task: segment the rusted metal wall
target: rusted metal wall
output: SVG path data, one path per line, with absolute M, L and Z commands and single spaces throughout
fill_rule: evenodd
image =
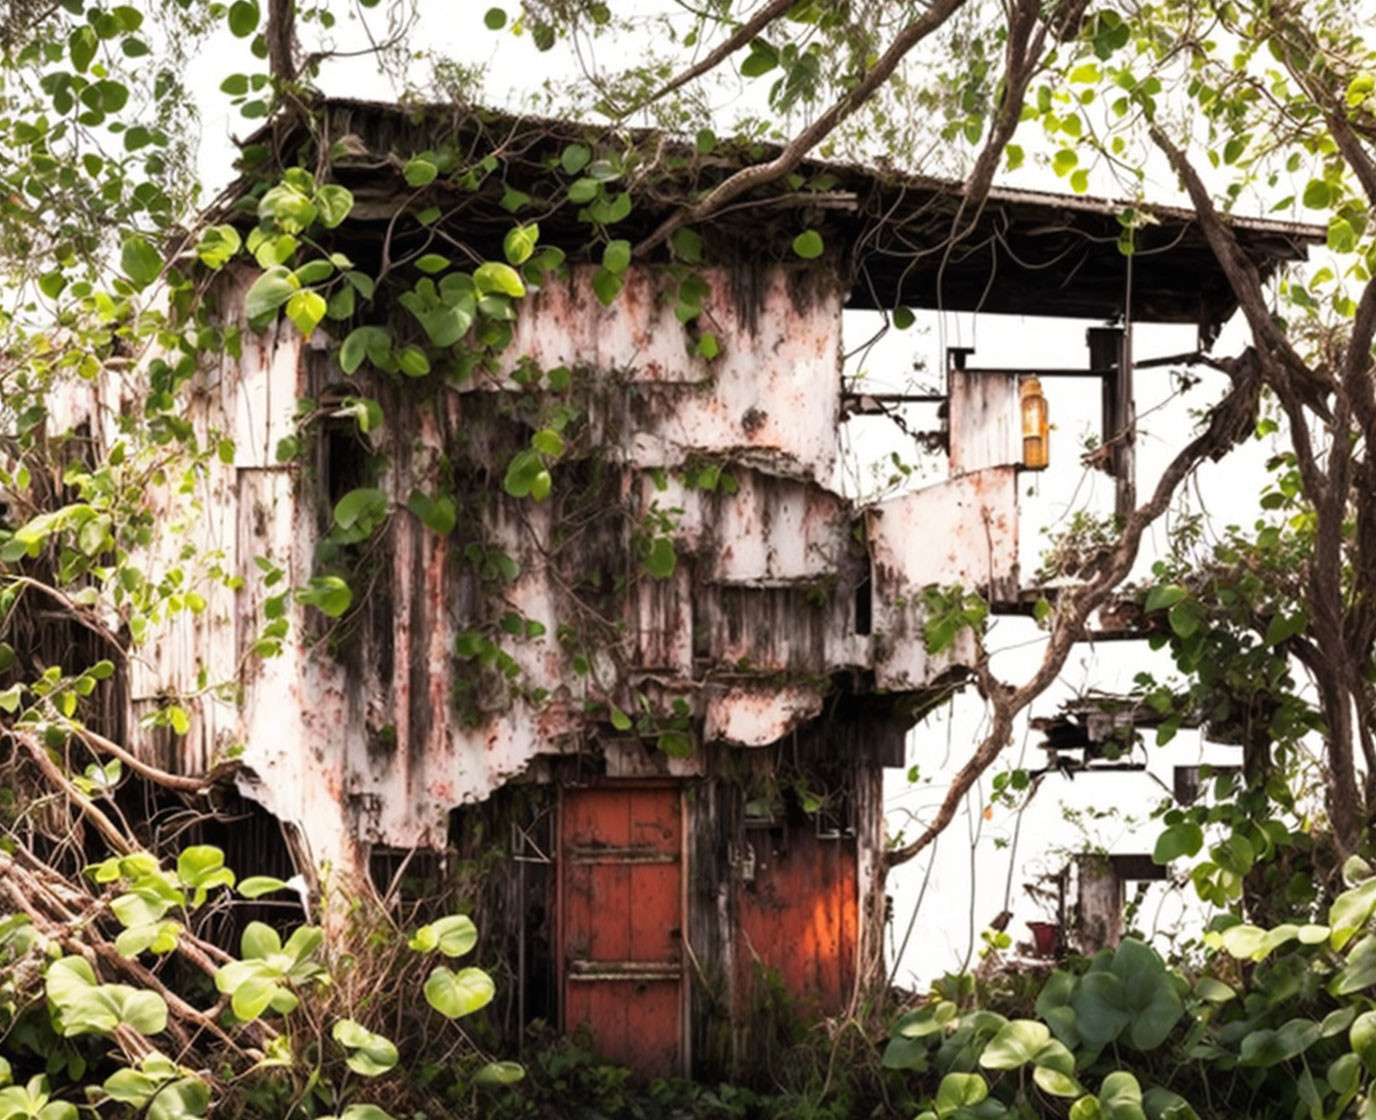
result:
M 242 757 L 241 788 L 299 831 L 314 861 L 364 874 L 371 846 L 444 848 L 451 812 L 558 758 L 593 753 L 607 776 L 697 779 L 671 793 L 690 823 L 674 835 L 680 863 L 655 865 L 666 879 L 647 895 L 617 878 L 626 868 L 587 857 L 590 844 L 626 847 L 610 828 L 616 810 L 573 788 L 565 796 L 559 958 L 566 1025 L 592 1024 L 605 1050 L 648 1071 L 681 1066 L 692 1048 L 721 1055 L 741 1048 L 712 1034 L 711 1017 L 739 1013 L 761 998 L 754 962 L 776 972 L 801 1009 L 840 1011 L 858 978 L 882 978 L 883 877 L 880 766 L 901 763 L 902 734 L 913 718 L 894 709 L 895 697 L 919 697 L 974 655 L 968 636 L 935 656 L 923 640 L 923 587 L 958 582 L 999 597 L 1017 590 L 1014 467 L 993 466 L 862 511 L 830 489 L 839 441 L 841 290 L 834 277 L 800 264 L 765 266 L 750 280 L 715 272 L 707 313 L 722 351 L 711 363 L 691 353 L 656 269 L 632 268 L 621 298 L 607 310 L 592 295 L 588 267 L 536 294 L 519 319 L 506 368 L 459 385 L 339 372 L 323 338 L 308 346 L 286 322 L 246 338 L 242 358 L 225 360 L 198 383 L 191 413 L 200 432 L 233 439 L 234 461 L 210 466 L 200 519 L 163 543 L 218 550 L 226 567 L 248 573 L 237 589 L 206 587 L 207 608 L 142 650 L 133 696 L 145 710 L 169 690 L 194 690 L 200 674 L 233 687 L 194 706 L 192 727 L 163 764 L 197 770 L 231 750 Z M 800 821 L 750 856 L 731 770 L 704 760 L 765 749 L 826 731 L 817 756 L 845 756 L 858 817 L 844 837 L 821 839 Z M 335 499 L 354 485 L 375 485 L 393 497 L 393 513 L 354 561 L 355 608 L 340 622 L 286 600 L 291 629 L 277 656 L 258 656 L 268 600 L 310 580 Z M 506 461 L 530 439 L 520 408 L 532 393 L 511 377 L 522 362 L 573 369 L 579 448 L 555 466 L 556 490 L 546 502 L 510 499 L 499 486 Z M 667 923 L 671 896 L 683 899 L 674 920 L 695 954 L 691 991 L 666 979 L 588 979 L 601 971 L 665 965 L 677 945 L 632 939 L 612 953 L 600 923 L 622 902 L 647 897 L 643 917 Z M 346 427 L 297 432 L 297 402 L 347 393 L 378 399 L 387 421 L 365 441 Z M 686 717 L 695 756 L 668 760 L 646 740 L 609 726 L 607 702 L 656 721 Z M 636 560 L 636 538 L 665 511 L 678 562 L 672 577 L 652 580 Z M 454 533 L 438 536 L 403 508 L 412 490 L 454 492 L 463 507 Z M 456 638 L 470 630 L 497 637 L 517 668 L 507 681 L 457 655 Z M 509 555 L 520 571 L 510 583 L 483 577 L 472 548 Z M 537 637 L 504 638 L 497 622 L 508 610 L 543 627 Z M 224 307 L 241 307 L 245 276 L 221 292 Z M 278 442 L 295 435 L 307 450 L 279 462 Z M 654 1058 L 638 1058 L 631 1038 L 654 1037 Z M 704 464 L 720 469 L 715 489 L 700 484 Z M 282 571 L 270 587 L 254 567 Z M 657 819 L 657 793 L 639 805 Z M 836 696 L 850 704 L 838 723 Z
M 146 705 L 168 688 L 189 688 L 201 671 L 239 686 L 238 702 L 201 703 L 178 763 L 197 768 L 231 747 L 242 749 L 247 790 L 303 829 L 319 859 L 356 861 L 360 844 L 441 845 L 450 808 L 485 797 L 540 756 L 580 749 L 590 732 L 578 679 L 555 635 L 569 608 L 548 546 L 556 529 L 557 504 L 509 500 L 493 481 L 516 444 L 496 403 L 519 388 L 503 375 L 473 381 L 456 390 L 338 373 L 323 346 L 310 347 L 284 322 L 259 335 L 246 331 L 242 358 L 225 360 L 198 385 L 194 422 L 234 439 L 234 462 L 212 467 L 203 508 L 215 511 L 188 531 L 193 543 L 222 550 L 227 567 L 269 562 L 287 573 L 279 588 L 249 577 L 240 590 L 212 592 L 203 615 L 183 619 L 143 655 L 133 695 Z M 737 299 L 730 276 L 714 275 L 710 313 L 723 353 L 711 364 L 691 354 L 654 269 L 631 270 L 622 298 L 606 310 L 592 297 L 585 268 L 536 295 L 519 322 L 510 357 L 580 370 L 589 439 L 614 467 L 622 519 L 603 533 L 602 557 L 627 584 L 620 611 L 626 633 L 620 649 L 593 651 L 595 675 L 622 704 L 628 687 L 689 698 L 701 735 L 759 746 L 814 718 L 831 674 L 874 670 L 879 687 L 920 690 L 969 651 L 961 648 L 934 659 L 923 645 L 914 591 L 929 582 L 1005 583 L 1013 564 L 1012 470 L 985 472 L 878 506 L 867 518 L 874 569 L 875 633 L 857 633 L 854 596 L 871 563 L 852 531 L 856 510 L 826 486 L 836 463 L 841 293 L 792 266 L 776 266 Z M 374 442 L 388 457 L 377 483 L 403 504 L 414 487 L 434 493 L 457 444 L 493 469 L 482 499 L 468 511 L 482 522 L 442 539 L 398 507 L 381 534 L 346 631 L 291 603 L 292 632 L 279 657 L 253 657 L 266 597 L 307 581 L 329 514 L 329 463 L 321 450 L 297 462 L 278 462 L 277 443 L 295 433 L 296 401 L 342 389 L 379 398 L 388 418 Z M 501 606 L 544 625 L 545 635 L 505 645 L 519 665 L 526 698 L 481 694 L 476 718 L 458 719 L 450 689 L 467 668 L 453 653 L 458 633 L 492 624 L 491 607 L 460 554 L 465 532 L 517 560 L 521 576 L 500 591 Z M 678 569 L 670 579 L 652 581 L 637 569 L 627 540 L 651 505 L 673 511 Z M 735 492 L 687 485 L 685 464 L 718 463 Z M 239 306 L 242 287 L 224 293 L 225 306 Z M 950 544 L 933 566 L 932 539 Z

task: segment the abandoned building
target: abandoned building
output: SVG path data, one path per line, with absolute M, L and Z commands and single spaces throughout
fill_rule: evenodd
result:
M 1154 209 L 1125 257 L 1122 204 L 998 189 L 976 213 L 963 213 L 959 184 L 816 162 L 613 270 L 621 290 L 605 305 L 598 287 L 609 237 L 639 243 L 682 205 L 761 153 L 725 146 L 707 156 L 676 140 L 470 111 L 334 101 L 253 141 L 253 178 L 301 165 L 353 192 L 352 212 L 320 242 L 379 284 L 348 321 L 325 321 L 307 339 L 283 316 L 255 330 L 244 320 L 244 294 L 261 270 L 233 261 L 216 277 L 218 304 L 243 343 L 195 380 L 188 417 L 204 435 L 232 439 L 232 461 L 213 463 L 197 532 L 245 582 L 207 591 L 208 609 L 183 617 L 141 651 L 130 687 L 136 716 L 179 694 L 200 694 L 187 735 L 148 731 L 142 748 L 176 770 L 198 771 L 236 755 L 242 791 L 285 823 L 310 866 L 373 877 L 384 892 L 408 860 L 499 869 L 474 890 L 487 952 L 509 960 L 508 1028 L 543 1018 L 643 1073 L 695 1072 L 749 1061 L 771 1007 L 798 1017 L 840 1013 L 884 978 L 885 840 L 880 793 L 883 768 L 903 765 L 906 735 L 925 708 L 961 679 L 977 648 L 968 628 L 933 652 L 924 622 L 942 594 L 960 586 L 1000 610 L 1020 610 L 1017 489 L 1040 385 L 1102 395 L 1109 456 L 1125 502 L 1132 501 L 1132 366 L 1123 320 L 1194 323 L 1205 348 L 1234 308 L 1229 290 L 1188 212 Z M 886 403 L 845 393 L 841 369 L 842 311 L 934 308 L 1081 319 L 1096 327 L 1090 353 L 1052 371 L 980 370 L 976 355 L 952 353 L 944 390 L 949 479 L 861 509 L 834 489 L 839 429 L 848 416 Z M 502 257 L 503 237 L 517 221 L 539 221 L 539 247 L 558 247 L 563 262 L 534 277 L 481 363 L 462 360 L 463 343 L 431 346 L 403 296 L 430 274 Z M 382 323 L 426 355 L 427 377 L 385 372 L 382 354 L 341 369 L 339 340 L 360 323 Z M 1277 222 L 1236 221 L 1233 227 L 1259 270 L 1302 256 L 1307 233 Z M 339 619 L 280 594 L 327 571 L 347 575 L 354 601 Z M 291 626 L 261 645 L 269 600 Z M 252 201 L 225 216 L 247 234 L 257 219 Z M 339 517 L 341 500 L 362 492 L 376 508 Z M 379 405 L 382 422 L 360 430 L 358 399 Z M 517 454 L 544 482 L 507 478 Z M 427 153 L 436 177 L 409 174 L 416 153 Z M 793 244 L 802 229 L 819 235 L 803 255 Z

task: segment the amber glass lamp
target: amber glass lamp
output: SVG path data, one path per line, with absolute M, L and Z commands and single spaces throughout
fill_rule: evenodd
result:
M 1020 405 L 1023 448 L 1023 465 L 1025 469 L 1038 470 L 1045 469 L 1049 463 L 1049 424 L 1047 403 L 1038 378 L 1030 377 L 1022 381 L 1020 387 Z

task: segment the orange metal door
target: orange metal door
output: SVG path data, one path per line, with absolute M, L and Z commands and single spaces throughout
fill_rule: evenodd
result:
M 683 823 L 679 789 L 672 787 L 610 787 L 566 788 L 562 795 L 560 837 L 560 902 L 562 941 L 563 1023 L 568 1033 L 586 1027 L 597 1052 L 650 1077 L 682 1072 L 685 1054 L 683 1045 L 682 878 Z

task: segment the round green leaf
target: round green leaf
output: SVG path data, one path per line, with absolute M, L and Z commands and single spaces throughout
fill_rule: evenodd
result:
M 298 602 L 315 607 L 328 617 L 337 618 L 345 614 L 352 603 L 352 592 L 347 582 L 339 576 L 317 576 L 311 578 L 306 586 L 298 591 L 296 597 Z
M 441 536 L 448 536 L 453 530 L 457 522 L 457 512 L 452 498 L 443 494 L 433 498 L 418 490 L 413 492 L 408 501 L 408 510 L 414 514 L 431 530 Z
M 1038 1087 L 1050 1095 L 1075 1099 L 1084 1093 L 1083 1087 L 1072 1076 L 1050 1067 L 1036 1066 L 1033 1071 L 1033 1078 Z
M 245 313 L 251 325 L 261 328 L 275 315 L 278 309 L 295 295 L 299 288 L 299 283 L 291 272 L 278 264 L 261 274 L 245 295 Z
M 353 206 L 353 197 L 351 192 L 346 188 L 337 184 L 325 184 L 317 190 L 314 200 L 321 224 L 326 228 L 334 228 L 340 225 L 347 217 Z
M 1163 865 L 1168 864 L 1178 858 L 1196 855 L 1203 844 L 1204 837 L 1201 827 L 1192 820 L 1184 820 L 1170 826 L 1164 830 L 1158 838 L 1153 851 L 1153 862 Z
M 820 233 L 814 230 L 807 230 L 795 237 L 792 243 L 793 251 L 798 257 L 809 260 L 819 258 L 824 251 L 824 243 Z
M 474 1084 L 481 1086 L 501 1086 L 514 1084 L 522 1080 L 525 1074 L 524 1068 L 518 1063 L 509 1061 L 489 1062 L 478 1070 L 473 1079 Z
M 413 158 L 406 163 L 403 168 L 403 176 L 408 185 L 415 187 L 422 187 L 434 181 L 438 175 L 438 168 L 431 162 L 421 158 Z
M 1016 1069 L 1032 1061 L 1035 1056 L 1050 1040 L 1050 1030 L 1045 1024 L 1032 1020 L 1020 1020 L 1008 1021 L 994 1036 L 981 1053 L 979 1063 L 983 1068 L 999 1070 Z
M 549 428 L 538 430 L 531 438 L 531 446 L 548 456 L 555 457 L 562 455 L 565 445 L 563 440 L 559 433 Z
M 602 263 L 604 268 L 618 275 L 625 272 L 631 261 L 632 246 L 628 240 L 618 239 L 608 243 L 603 252 Z
M 429 360 L 425 353 L 418 345 L 409 344 L 395 353 L 397 365 L 401 372 L 411 377 L 424 377 L 430 373 L 431 367 Z
M 503 246 L 505 258 L 513 266 L 524 264 L 533 254 L 539 238 L 539 224 L 518 225 L 509 230 L 505 236 Z
M 124 240 L 121 250 L 121 267 L 127 277 L 139 289 L 145 288 L 157 278 L 161 271 L 163 264 L 162 256 L 146 238 L 134 233 Z
M 1352 1050 L 1360 1060 L 1369 1073 L 1376 1074 L 1376 1011 L 1367 1011 L 1357 1017 L 1350 1028 L 1349 1039 Z
M 481 265 L 474 271 L 473 278 L 479 294 L 497 293 L 516 298 L 526 295 L 526 289 L 518 271 L 503 262 L 488 261 Z
M 650 575 L 657 579 L 667 578 L 673 574 L 677 565 L 677 556 L 671 539 L 660 536 L 651 541 L 644 559 L 645 566 Z
M 339 528 L 347 530 L 355 527 L 367 534 L 386 517 L 389 504 L 387 496 L 383 491 L 373 488 L 358 488 L 345 494 L 335 506 L 334 521 Z
M 988 1096 L 988 1085 L 980 1074 L 955 1072 L 947 1074 L 940 1083 L 935 1100 L 935 1106 L 938 1116 L 948 1116 L 963 1107 L 977 1105 Z
M 495 996 L 495 987 L 489 975 L 481 969 L 466 968 L 456 973 L 444 967 L 438 967 L 432 971 L 424 986 L 424 994 L 431 1006 L 448 1018 L 454 1019 L 469 1015 L 487 1005 Z
M 286 315 L 305 338 L 309 338 L 325 314 L 327 307 L 326 301 L 319 293 L 312 290 L 302 290 L 294 293 L 288 300 L 286 306 Z
M 399 1057 L 396 1046 L 388 1039 L 369 1030 L 355 1020 L 346 1018 L 336 1021 L 331 1032 L 333 1039 L 348 1051 L 346 1062 L 350 1069 L 364 1076 L 374 1077 L 387 1072 L 397 1064 Z
M 378 1106 L 368 1103 L 356 1103 L 348 1106 L 340 1116 L 338 1120 L 393 1120 L 393 1117 Z M 323 1118 L 323 1120 L 330 1120 L 330 1118 Z
M 251 876 L 243 880 L 238 884 L 237 891 L 243 898 L 254 899 L 263 895 L 288 888 L 289 884 L 277 878 L 266 876 Z
M 228 25 L 231 32 L 236 38 L 245 38 L 253 34 L 257 28 L 260 20 L 260 11 L 257 3 L 252 0 L 235 0 L 228 11 Z
M 576 175 L 586 167 L 592 158 L 592 153 L 585 145 L 573 143 L 566 146 L 561 153 L 560 162 L 563 169 L 568 175 Z

